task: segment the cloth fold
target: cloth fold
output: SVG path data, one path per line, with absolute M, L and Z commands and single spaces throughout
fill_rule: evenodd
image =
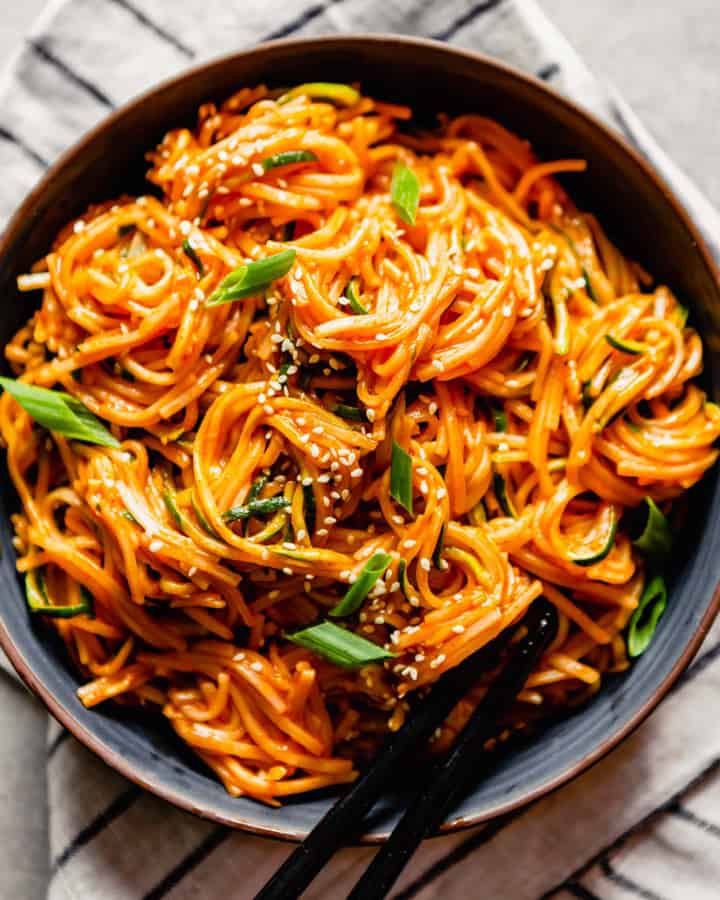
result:
M 614 90 L 598 81 L 533 0 L 281 0 L 52 0 L 0 81 L 0 162 L 5 176 L 0 201 L 0 222 L 4 222 L 50 162 L 109 111 L 143 89 L 195 62 L 270 38 L 342 31 L 383 31 L 430 36 L 492 55 L 542 78 L 621 130 L 629 141 L 658 168 L 686 204 L 720 262 L 720 217 L 688 178 L 675 167 Z M 396 889 L 395 898 L 452 899 L 481 896 L 514 900 L 579 897 L 623 900 L 634 897 L 698 900 L 717 897 L 720 871 L 717 843 L 720 827 L 720 721 L 705 714 L 720 689 L 720 626 L 714 627 L 696 661 L 655 715 L 603 762 L 566 787 L 522 810 L 473 830 L 428 841 L 416 855 Z M 117 776 L 51 721 L 48 730 L 48 797 L 51 867 L 48 900 L 185 900 L 215 897 L 250 898 L 290 851 L 291 847 L 210 824 L 173 808 Z M 342 898 L 375 851 L 369 848 L 342 850 L 304 895 L 311 900 Z

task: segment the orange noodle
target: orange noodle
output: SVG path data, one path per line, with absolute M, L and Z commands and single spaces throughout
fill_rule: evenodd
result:
M 7 392 L 0 401 L 0 427 L 22 511 L 13 517 L 19 572 L 42 576 L 49 599 L 69 604 L 88 591 L 94 611 L 52 620 L 84 680 L 78 696 L 89 707 L 110 699 L 155 707 L 232 793 L 275 803 L 284 796 L 351 780 L 388 730 L 398 729 L 423 688 L 518 620 L 541 592 L 558 608 L 558 634 L 507 717 L 510 732 L 597 691 L 602 675 L 629 666 L 622 634 L 644 588 L 644 563 L 620 517 L 651 497 L 664 512 L 714 464 L 720 412 L 692 380 L 702 369 L 702 345 L 673 294 L 620 254 L 592 217 L 579 212 L 554 176 L 586 168 L 580 159 L 540 163 L 527 142 L 478 114 L 443 120 L 434 132 L 412 130 L 410 110 L 357 95 L 343 106 L 297 91 L 289 98 L 261 87 L 241 90 L 220 107 L 203 105 L 196 130 L 173 130 L 149 156 L 155 196 L 123 197 L 92 208 L 61 232 L 49 254 L 19 281 L 21 290 L 42 290 L 42 304 L 5 350 L 20 380 L 72 394 L 108 425 L 121 447 L 95 446 L 42 430 Z M 325 618 L 377 552 L 391 559 L 356 611 L 336 622 L 394 655 L 349 669 L 288 640 L 287 634 Z M 296 253 L 290 270 L 256 295 L 209 307 L 206 302 L 230 271 L 290 248 Z M 397 162 L 409 167 L 420 186 L 415 223 L 402 221 L 390 197 Z M 393 497 L 391 467 L 397 448 L 410 456 L 412 515 Z M 443 749 L 490 682 L 490 675 L 457 708 L 433 743 Z M 229 509 L 273 498 L 272 513 L 231 520 Z M 299 161 L 267 168 L 270 157 L 305 150 Z M 609 553 L 597 553 L 619 522 Z

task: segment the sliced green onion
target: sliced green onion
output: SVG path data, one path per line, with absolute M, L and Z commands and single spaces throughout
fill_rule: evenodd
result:
M 167 488 L 163 494 L 163 499 L 167 509 L 177 526 L 182 529 L 183 523 L 182 517 L 177 505 L 174 493 L 171 489 Z
M 274 281 L 286 275 L 289 271 L 295 259 L 296 253 L 295 249 L 290 249 L 241 266 L 229 274 L 206 301 L 206 306 L 214 306 L 263 293 L 270 285 Z
M 597 304 L 599 303 L 599 299 L 596 293 L 589 274 L 585 266 L 581 264 L 581 270 L 584 281 L 587 294 L 593 302 Z
M 419 182 L 414 172 L 404 163 L 398 162 L 394 168 L 391 186 L 391 199 L 394 209 L 401 220 L 410 225 L 414 225 L 419 204 L 420 188 Z
M 687 322 L 689 311 L 686 307 L 678 303 L 675 310 L 677 319 L 679 324 L 681 328 L 684 328 Z
M 412 478 L 413 465 L 411 456 L 393 440 L 392 448 L 390 490 L 391 497 L 397 501 L 409 514 L 413 515 L 413 501 Z
M 673 539 L 671 529 L 666 517 L 650 497 L 645 497 L 645 502 L 647 506 L 647 519 L 643 530 L 639 537 L 633 542 L 636 547 L 648 556 L 654 559 L 666 557 L 672 549 Z
M 128 510 L 122 510 L 119 514 L 121 517 L 134 524 L 139 525 L 139 523 L 135 516 Z
M 8 392 L 38 424 L 63 436 L 93 444 L 117 448 L 121 446 L 119 442 L 106 428 L 79 400 L 65 393 L 27 384 L 8 378 L 0 377 L 0 386 Z
M 299 96 L 306 96 L 311 99 L 318 100 L 327 100 L 339 106 L 350 107 L 358 103 L 361 98 L 360 93 L 354 88 L 346 84 L 326 82 L 312 82 L 295 86 L 278 98 L 277 103 L 283 104 Z
M 482 500 L 468 513 L 468 517 L 472 525 L 476 527 L 487 521 L 487 512 Z
M 249 518 L 274 513 L 289 506 L 291 502 L 283 495 L 281 494 L 270 498 L 259 500 L 253 500 L 244 505 L 231 508 L 221 515 L 225 522 L 234 522 L 240 520 L 245 520 Z
M 392 557 L 386 553 L 378 552 L 371 557 L 360 572 L 357 579 L 350 587 L 342 599 L 329 611 L 329 615 L 336 617 L 342 617 L 350 615 L 359 608 L 377 581 L 384 573 L 392 561 Z
M 250 502 L 257 500 L 267 481 L 267 476 L 262 475 L 255 480 L 251 486 L 247 497 L 247 501 Z M 249 524 L 249 519 L 245 525 L 245 534 L 247 535 Z
M 368 314 L 368 311 L 360 302 L 358 294 L 358 286 L 359 280 L 357 277 L 353 277 L 349 281 L 345 291 L 345 294 L 349 302 L 351 310 L 356 314 Z
M 312 151 L 304 150 L 296 150 L 292 151 L 288 151 L 273 155 L 262 160 L 261 164 L 264 171 L 267 172 L 274 168 L 289 165 L 307 162 L 318 162 L 318 157 Z
M 204 275 L 205 271 L 204 265 L 196 250 L 187 238 L 182 243 L 182 249 L 195 266 L 197 270 L 198 277 L 202 277 Z
M 316 504 L 315 497 L 312 485 L 303 485 L 303 511 L 306 528 L 308 534 L 312 535 L 315 529 L 317 516 L 316 511 Z
M 614 545 L 618 524 L 618 520 L 613 509 L 611 516 L 610 525 L 607 538 L 605 543 L 601 549 L 595 553 L 584 557 L 571 557 L 571 562 L 583 567 L 591 566 L 601 561 L 607 557 Z
M 608 344 L 615 349 L 630 355 L 637 355 L 641 354 L 647 349 L 645 344 L 636 341 L 624 339 L 619 339 L 610 334 L 605 334 L 605 339 Z
M 332 409 L 333 413 L 344 419 L 358 421 L 363 421 L 365 417 L 363 412 L 360 408 L 344 404 L 338 404 Z
M 84 614 L 94 617 L 94 605 L 92 595 L 82 586 L 80 587 L 81 603 L 69 605 L 57 605 L 50 602 L 47 593 L 44 579 L 41 573 L 31 572 L 26 573 L 25 580 L 25 590 L 27 603 L 31 612 L 57 618 L 71 618 L 75 616 Z
M 497 432 L 506 432 L 507 428 L 507 416 L 504 410 L 500 408 L 493 408 L 492 412 L 495 430 Z
M 519 360 L 514 371 L 518 373 L 527 368 L 535 354 L 530 351 L 525 351 L 519 359 Z
M 583 406 L 586 411 L 591 407 L 597 398 L 590 393 L 591 385 L 591 381 L 585 381 L 582 386 L 582 398 Z
M 627 635 L 627 645 L 628 655 L 632 658 L 638 657 L 647 649 L 653 637 L 660 619 L 664 613 L 667 603 L 667 589 L 663 576 L 655 575 L 646 584 L 637 607 L 633 613 L 629 623 Z
M 505 478 L 499 472 L 494 472 L 493 477 L 493 490 L 496 498 L 502 510 L 505 515 L 514 518 L 516 517 L 516 512 L 507 491 Z
M 264 543 L 274 537 L 284 530 L 288 522 L 288 515 L 283 511 L 276 512 L 276 514 L 261 531 L 251 535 L 249 539 L 256 543 Z
M 287 639 L 319 655 L 337 665 L 349 668 L 358 667 L 390 658 L 394 658 L 394 654 L 375 644 L 331 622 L 326 621 L 287 635 Z
M 212 537 L 219 540 L 219 536 L 209 523 L 205 517 L 195 494 L 193 490 L 191 494 L 191 504 L 196 517 L 203 530 Z
M 432 556 L 433 563 L 436 568 L 440 568 L 441 564 L 444 546 L 444 540 L 446 527 L 446 523 L 443 522 Z

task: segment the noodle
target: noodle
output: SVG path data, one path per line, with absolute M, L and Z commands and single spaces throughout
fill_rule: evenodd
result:
M 351 780 L 388 730 L 400 728 L 418 691 L 520 619 L 541 592 L 558 608 L 559 632 L 506 719 L 511 732 L 596 690 L 604 673 L 628 667 L 622 634 L 642 594 L 646 566 L 621 517 L 650 498 L 664 511 L 715 463 L 720 413 L 692 380 L 702 369 L 702 345 L 674 296 L 619 253 L 592 217 L 578 212 L 554 175 L 584 170 L 583 160 L 537 161 L 529 145 L 493 121 L 472 114 L 446 121 L 433 133 L 411 132 L 409 109 L 362 97 L 345 107 L 300 93 L 287 99 L 262 87 L 241 90 L 221 107 L 203 105 L 196 130 L 176 129 L 148 156 L 157 196 L 125 197 L 94 207 L 62 231 L 48 255 L 18 281 L 21 290 L 42 290 L 42 304 L 6 348 L 7 359 L 22 381 L 69 392 L 110 427 L 121 448 L 90 445 L 42 430 L 8 393 L 0 398 L 0 430 L 23 511 L 13 516 L 18 571 L 40 577 L 51 601 L 68 605 L 92 594 L 94 613 L 51 619 L 85 681 L 77 694 L 87 707 L 109 700 L 155 706 L 232 793 L 266 801 Z M 344 668 L 284 637 L 327 616 L 376 553 L 391 561 L 344 625 L 395 656 L 357 668 Z M 229 273 L 248 262 L 294 249 L 292 269 L 262 291 L 232 303 L 205 305 Z M 401 221 L 390 198 L 393 170 L 400 161 L 420 182 L 415 223 Z M 488 685 L 489 675 L 457 708 L 433 743 L 444 750 Z M 395 454 L 409 457 L 411 514 L 399 503 L 392 483 Z M 266 168 L 268 160 L 302 151 L 298 161 Z

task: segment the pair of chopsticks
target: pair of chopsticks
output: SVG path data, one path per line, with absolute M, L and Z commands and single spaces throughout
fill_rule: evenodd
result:
M 448 756 L 435 765 L 422 788 L 408 807 L 395 828 L 348 896 L 348 900 L 378 900 L 385 897 L 421 841 L 435 831 L 478 778 L 487 761 L 482 754 L 485 743 L 497 733 L 498 723 L 524 685 L 530 673 L 557 630 L 557 615 L 554 607 L 543 597 L 532 604 L 522 622 L 525 634 L 511 646 L 505 665 L 457 738 Z M 514 630 L 508 629 L 491 643 L 442 676 L 403 727 L 389 738 L 372 766 L 329 811 L 256 896 L 254 900 L 290 900 L 297 899 L 337 849 L 357 837 L 365 817 L 399 769 L 399 764 L 408 753 L 421 747 L 483 672 L 496 668 Z

